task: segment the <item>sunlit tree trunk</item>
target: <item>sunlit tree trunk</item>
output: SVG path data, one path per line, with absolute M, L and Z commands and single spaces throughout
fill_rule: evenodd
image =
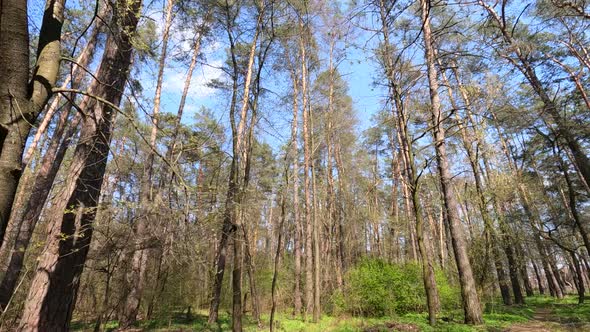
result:
M 132 40 L 137 24 L 142 1 L 127 1 L 121 0 L 118 6 L 122 12 L 114 13 L 114 27 L 119 27 L 120 33 L 110 35 L 106 43 L 102 60 L 97 75 L 96 89 L 89 92 L 99 100 L 92 99 L 88 106 L 88 115 L 84 120 L 79 139 L 63 190 L 58 196 L 48 215 L 48 232 L 46 244 L 39 258 L 24 308 L 19 328 L 22 331 L 57 331 L 68 330 L 70 321 L 75 304 L 79 281 L 90 245 L 95 215 L 106 166 L 112 127 L 112 115 L 116 106 L 120 102 L 131 63 L 132 48 Z
M 23 169 L 22 159 L 27 138 L 33 124 L 53 94 L 52 90 L 57 80 L 61 56 L 61 33 L 64 17 L 65 0 L 47 1 L 39 36 L 35 65 L 31 77 L 30 72 L 28 20 L 27 1 L 15 0 L 5 0 L 0 5 L 0 74 L 3 78 L 0 82 L 0 182 L 3 186 L 0 190 L 0 245 L 2 244 L 11 213 L 13 203 Z
M 443 119 L 438 91 L 438 84 L 437 71 L 435 67 L 435 55 L 430 23 L 430 0 L 421 0 L 421 8 L 426 61 L 431 103 L 433 135 L 444 203 L 452 241 L 455 258 L 459 274 L 465 319 L 466 324 L 483 324 L 481 307 L 469 258 L 467 254 L 467 246 L 461 223 L 458 214 L 458 208 L 455 196 L 452 191 L 452 184 L 445 144 L 445 130 L 442 123 Z
M 0 285 L 0 308 L 4 308 L 13 293 L 23 266 L 25 254 L 37 222 L 40 216 L 62 161 L 80 122 L 80 116 L 77 112 L 73 119 L 69 116 L 73 107 L 72 102 L 68 101 L 61 112 L 48 147 L 37 168 L 37 173 L 22 179 L 19 189 L 18 198 L 14 203 L 12 215 L 10 219 L 10 227 L 14 233 L 15 241 L 13 247 L 6 242 L 2 247 L 2 251 L 9 251 L 8 265 L 2 266 L 5 270 L 0 275 L 4 276 Z M 94 58 L 95 50 L 103 23 L 97 21 L 88 42 L 79 56 L 73 69 L 72 88 L 78 89 L 86 73 L 81 68 L 86 68 Z M 86 97 L 79 107 L 85 110 L 89 97 Z M 75 95 L 71 93 L 70 99 L 75 101 Z M 6 253 L 0 253 L 0 257 L 6 257 Z M 29 181 L 33 182 L 31 187 L 27 186 Z M 103 16 L 107 12 L 103 10 Z M 62 84 L 62 88 L 68 87 Z
M 509 288 L 507 276 L 505 270 L 503 257 L 497 243 L 498 239 L 491 213 L 488 209 L 488 204 L 485 196 L 480 165 L 473 147 L 473 144 L 480 145 L 476 138 L 471 138 L 465 126 L 457 113 L 455 113 L 455 119 L 459 128 L 463 145 L 468 157 L 469 163 L 474 176 L 477 195 L 479 199 L 478 203 L 484 224 L 486 236 L 487 246 L 491 248 L 493 263 L 496 270 L 500 292 L 505 305 L 511 305 L 512 301 Z M 454 66 L 453 74 L 465 106 L 466 112 L 471 113 L 471 105 L 469 97 L 463 87 L 455 66 Z M 460 108 L 455 101 L 452 89 L 446 76 L 443 70 L 441 76 L 447 88 L 451 104 L 456 111 Z M 496 204 L 494 204 L 496 211 L 496 215 L 498 215 Z

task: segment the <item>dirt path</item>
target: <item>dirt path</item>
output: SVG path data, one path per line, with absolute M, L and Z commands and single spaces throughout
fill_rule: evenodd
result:
M 508 332 L 552 332 L 559 331 L 557 332 L 584 331 L 588 331 L 589 325 L 582 325 L 570 322 L 564 322 L 554 315 L 551 308 L 544 307 L 536 309 L 531 321 L 526 323 L 518 324 L 511 326 L 503 331 Z

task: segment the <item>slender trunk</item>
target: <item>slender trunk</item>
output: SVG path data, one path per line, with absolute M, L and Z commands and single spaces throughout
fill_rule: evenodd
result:
M 584 279 L 580 263 L 575 252 L 570 252 L 571 257 L 574 268 L 575 273 L 574 278 L 578 282 L 576 283 L 578 294 L 578 304 L 583 304 L 584 302 L 585 294 Z
M 298 112 L 299 114 L 298 97 L 299 92 L 298 88 L 299 82 L 297 78 L 297 73 L 294 69 L 292 74 L 293 82 L 293 115 L 291 131 L 291 152 L 293 160 L 293 183 L 292 187 L 293 193 L 293 221 L 295 226 L 294 235 L 294 268 L 295 272 L 294 279 L 294 314 L 298 315 L 302 313 L 301 283 L 301 253 L 303 229 L 300 218 L 299 187 L 299 157 L 298 134 Z
M 545 290 L 541 276 L 538 268 L 536 263 L 533 261 L 531 261 L 535 274 L 536 279 L 539 292 L 540 295 L 544 295 L 545 294 Z
M 421 7 L 426 60 L 431 102 L 433 133 L 441 185 L 448 223 L 452 239 L 453 249 L 458 269 L 466 324 L 479 324 L 483 323 L 481 308 L 476 288 L 470 261 L 467 252 L 467 246 L 461 223 L 457 212 L 458 206 L 452 190 L 451 176 L 446 152 L 445 139 L 445 131 L 442 122 L 443 118 L 438 91 L 437 71 L 435 67 L 435 55 L 430 24 L 430 0 L 421 0 Z
M 100 102 L 94 100 L 83 125 L 65 186 L 48 215 L 48 234 L 45 246 L 38 260 L 38 264 L 22 314 L 19 331 L 54 331 L 68 330 L 70 321 L 75 304 L 79 282 L 91 241 L 94 219 L 107 162 L 112 125 L 113 106 L 118 105 L 121 99 L 132 57 L 132 40 L 137 24 L 142 1 L 118 3 L 117 8 L 121 8 L 122 13 L 114 13 L 114 27 L 120 27 L 121 33 L 108 36 L 102 61 L 97 76 L 98 84 L 92 95 L 102 98 Z
M 311 167 L 311 149 L 310 126 L 307 84 L 309 79 L 307 65 L 306 46 L 304 40 L 304 23 L 300 20 L 299 24 L 301 32 L 299 43 L 300 50 L 302 75 L 301 84 L 303 125 L 304 164 L 305 227 L 305 248 L 304 252 L 305 256 L 305 278 L 304 301 L 305 306 L 304 313 L 304 321 L 308 314 L 313 313 L 313 237 L 311 183 L 310 169 Z
M 272 306 L 271 307 L 269 327 L 270 331 L 273 332 L 274 330 L 274 317 L 277 305 L 276 287 L 278 282 L 278 271 L 280 267 L 280 260 L 281 256 L 282 244 L 283 227 L 286 217 L 286 201 L 285 197 L 288 189 L 289 180 L 288 173 L 288 165 L 286 162 L 285 166 L 284 179 L 285 180 L 284 187 L 281 194 L 281 215 L 278 227 L 277 233 L 277 244 L 276 251 L 274 259 L 274 265 L 272 282 L 271 289 Z M 292 137 L 295 139 L 297 137 Z M 271 206 L 272 209 L 272 203 Z
M 321 231 L 318 220 L 318 214 L 320 214 L 319 207 L 317 200 L 316 171 L 312 160 L 310 166 L 311 178 L 311 194 L 313 198 L 312 205 L 313 245 L 313 322 L 315 323 L 319 322 L 321 311 L 320 303 L 321 287 L 320 275 L 321 271 L 320 262 L 320 258 L 321 254 L 320 249 L 320 231 Z M 310 114 L 309 114 L 310 154 L 311 156 L 311 151 L 314 151 L 313 120 L 311 116 L 311 110 L 309 110 Z
M 129 287 L 123 311 L 123 318 L 121 324 L 124 328 L 132 325 L 136 322 L 143 293 L 145 275 L 147 268 L 147 261 L 149 253 L 148 249 L 144 249 L 149 225 L 153 223 L 154 219 L 152 215 L 155 210 L 153 203 L 153 166 L 155 157 L 156 143 L 158 131 L 158 124 L 164 72 L 166 61 L 170 29 L 172 24 L 174 0 L 167 0 L 166 5 L 165 20 L 162 38 L 162 47 L 159 62 L 153 109 L 151 117 L 152 124 L 148 150 L 141 180 L 139 209 L 141 214 L 137 219 L 133 229 L 133 237 L 135 240 L 135 247 L 132 254 L 131 267 L 126 276 L 127 287 Z
M 455 113 L 455 119 L 459 127 L 464 148 L 467 154 L 472 171 L 474 175 L 477 195 L 479 199 L 478 203 L 484 224 L 484 229 L 486 234 L 487 246 L 492 248 L 493 261 L 496 271 L 499 287 L 504 304 L 508 306 L 512 304 L 508 282 L 508 278 L 505 271 L 504 260 L 498 244 L 498 237 L 495 230 L 495 226 L 490 212 L 488 208 L 487 200 L 484 194 L 484 190 L 480 165 L 473 147 L 474 142 L 479 145 L 478 139 L 470 137 L 458 114 L 459 113 Z M 456 67 L 454 67 L 453 73 L 466 109 L 469 114 L 471 113 L 471 104 L 468 96 L 461 83 Z M 451 87 L 443 70 L 441 76 L 447 88 L 449 98 L 454 109 L 458 110 L 459 108 L 454 99 Z M 496 215 L 499 215 L 495 199 L 493 205 Z M 500 220 L 501 223 L 505 221 Z
M 436 325 L 436 316 L 440 309 L 440 302 L 435 277 L 433 260 L 429 253 L 431 253 L 427 250 L 425 241 L 429 240 L 425 239 L 424 230 L 424 223 L 422 213 L 422 207 L 418 196 L 419 188 L 418 184 L 416 181 L 413 186 L 416 188 L 412 190 L 412 200 L 416 221 L 416 236 L 422 264 L 423 278 L 427 299 L 429 319 L 429 325 Z
M 251 46 L 246 71 L 242 103 L 237 126 L 235 122 L 235 115 L 237 103 L 238 76 L 239 70 L 235 43 L 232 30 L 234 23 L 231 9 L 228 4 L 224 9 L 227 21 L 226 26 L 229 41 L 233 76 L 232 96 L 230 106 L 230 121 L 232 133 L 232 156 L 222 229 L 220 242 L 218 248 L 216 260 L 216 271 L 208 320 L 210 324 L 217 322 L 218 318 L 218 313 L 221 297 L 221 291 L 225 266 L 228 241 L 230 237 L 233 241 L 234 261 L 232 275 L 232 291 L 233 297 L 232 311 L 234 315 L 232 321 L 232 329 L 236 331 L 242 329 L 241 290 L 241 252 L 239 236 L 234 233 L 240 228 L 238 214 L 241 192 L 239 181 L 240 175 L 241 158 L 243 153 L 244 136 L 244 132 L 247 120 L 248 103 L 250 96 L 250 87 L 253 66 L 257 43 L 263 13 L 259 13 L 255 34 Z
M 434 273 L 434 265 L 430 251 L 426 249 L 424 230 L 424 225 L 422 213 L 422 205 L 419 198 L 420 184 L 414 159 L 413 147 L 408 136 L 408 124 L 405 115 L 404 105 L 399 95 L 395 95 L 394 99 L 398 130 L 398 137 L 406 167 L 405 172 L 408 179 L 408 183 L 407 187 L 409 196 L 407 200 L 411 200 L 413 215 L 415 219 L 415 231 L 418 249 L 421 258 L 423 279 L 426 294 L 429 317 L 429 323 L 432 325 L 436 324 L 436 315 L 440 309 L 440 301 Z

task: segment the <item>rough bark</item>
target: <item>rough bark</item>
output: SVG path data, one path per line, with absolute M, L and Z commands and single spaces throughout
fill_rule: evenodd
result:
M 574 278 L 577 282 L 576 281 L 576 286 L 578 293 L 578 304 L 584 304 L 585 294 L 584 279 L 581 266 L 579 261 L 575 252 L 570 252 L 571 257 L 574 268 L 575 273 Z
M 0 308 L 4 308 L 14 292 L 24 261 L 24 257 L 34 230 L 51 189 L 53 183 L 66 152 L 76 131 L 81 118 L 77 112 L 73 119 L 69 121 L 75 95 L 71 95 L 58 120 L 48 147 L 39 164 L 37 172 L 31 180 L 35 179 L 31 189 L 25 183 L 21 184 L 19 191 L 30 190 L 28 195 L 23 192 L 18 194 L 22 197 L 15 201 L 10 221 L 11 226 L 14 230 L 15 235 L 14 245 L 9 248 L 2 246 L 2 251 L 10 249 L 8 263 L 4 268 L 4 276 L 0 285 Z M 79 67 L 86 68 L 90 64 L 94 57 L 96 45 L 103 25 L 102 21 L 98 20 L 86 45 L 77 60 L 77 65 L 73 67 L 72 88 L 78 89 L 86 73 Z M 85 109 L 89 99 L 87 95 L 79 107 Z M 103 16 L 106 16 L 106 10 L 102 10 Z M 33 149 L 34 141 L 28 149 Z M 26 155 L 23 163 L 26 165 Z M 0 257 L 5 257 L 1 253 Z M 43 130 L 39 127 L 38 131 Z
M 524 298 L 521 287 L 519 279 L 519 274 L 518 267 L 512 244 L 511 238 L 508 234 L 504 234 L 506 241 L 504 244 L 504 250 L 506 254 L 508 260 L 509 274 L 513 292 L 514 300 L 514 304 L 524 304 Z
M 132 58 L 132 38 L 137 26 L 141 1 L 120 0 L 118 7 L 122 12 L 114 14 L 114 26 L 120 29 L 108 37 L 97 77 L 100 83 L 91 94 L 100 98 L 100 102 L 94 99 L 89 105 L 88 116 L 84 119 L 79 141 L 75 151 L 63 192 L 58 196 L 48 215 L 48 234 L 45 246 L 39 258 L 38 263 L 25 304 L 19 328 L 22 331 L 57 331 L 68 330 L 72 313 L 75 305 L 80 276 L 82 272 L 92 236 L 92 229 L 107 161 L 112 125 L 113 106 L 119 105 Z
M 539 292 L 540 295 L 544 295 L 545 294 L 545 290 L 543 282 L 541 277 L 540 272 L 538 268 L 536 263 L 533 261 L 531 261 L 535 274 L 536 279 Z

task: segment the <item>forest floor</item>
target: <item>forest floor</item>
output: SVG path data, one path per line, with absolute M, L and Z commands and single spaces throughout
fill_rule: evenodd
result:
M 319 323 L 305 322 L 297 318 L 293 318 L 288 314 L 278 314 L 275 320 L 276 331 L 296 332 L 321 332 L 325 331 L 342 332 L 371 332 L 392 331 L 415 332 L 419 331 L 430 332 L 446 331 L 451 332 L 549 332 L 590 331 L 590 303 L 577 305 L 577 297 L 569 296 L 561 300 L 543 296 L 526 298 L 527 304 L 520 306 L 504 306 L 497 303 L 485 305 L 484 325 L 474 327 L 462 324 L 461 312 L 449 312 L 441 314 L 436 326 L 428 326 L 426 314 L 409 314 L 397 317 L 368 318 L 343 316 L 339 317 L 323 316 Z M 231 330 L 231 321 L 227 313 L 220 313 L 220 320 L 217 326 L 207 326 L 206 311 L 194 313 L 188 320 L 185 313 L 178 313 L 164 319 L 146 321 L 142 321 L 136 329 L 128 331 L 149 331 L 168 332 L 201 331 L 214 332 Z M 250 317 L 244 319 L 244 330 L 250 332 L 268 331 L 268 315 L 262 315 L 263 327 L 259 329 Z M 72 325 L 72 331 L 93 331 L 93 324 L 79 322 Z M 116 329 L 117 323 L 112 321 L 107 327 L 108 332 Z

